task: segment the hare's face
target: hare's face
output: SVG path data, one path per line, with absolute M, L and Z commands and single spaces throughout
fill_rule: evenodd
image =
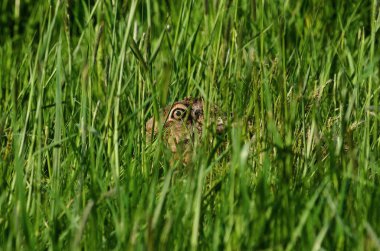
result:
M 193 148 L 194 139 L 195 135 L 201 136 L 202 132 L 204 117 L 203 103 L 202 99 L 185 98 L 185 99 L 174 103 L 173 105 L 168 106 L 161 112 L 160 117 L 162 124 L 164 134 L 164 138 L 168 146 L 173 153 L 177 153 L 183 155 L 183 159 L 186 164 L 189 161 L 191 156 L 190 154 Z M 146 124 L 146 131 L 148 138 L 157 134 L 159 129 L 160 124 L 152 117 L 148 121 Z M 217 126 L 217 131 L 220 132 L 223 126 L 223 122 L 218 119 Z

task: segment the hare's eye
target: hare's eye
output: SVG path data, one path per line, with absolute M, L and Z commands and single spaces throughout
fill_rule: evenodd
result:
M 181 117 L 183 113 L 184 112 L 180 110 L 176 110 L 175 113 L 176 118 L 177 117 Z
M 171 118 L 177 120 L 182 120 L 180 119 L 184 118 L 185 114 L 186 114 L 186 110 L 182 108 L 177 108 L 172 111 L 172 115 Z
M 189 110 L 189 107 L 184 104 L 180 103 L 176 103 L 171 107 L 168 118 L 166 122 L 175 121 L 182 121 L 186 119 L 187 119 L 188 114 Z

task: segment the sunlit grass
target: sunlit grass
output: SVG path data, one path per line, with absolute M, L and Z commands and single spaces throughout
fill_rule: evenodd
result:
M 380 249 L 380 165 L 379 110 L 380 52 L 379 41 L 380 13 L 377 1 L 193 1 L 93 1 L 5 1 L 0 6 L 0 171 L 0 243 L 3 250 L 56 249 L 204 250 L 375 250 Z M 187 165 L 173 162 L 171 154 L 160 137 L 152 143 L 146 140 L 145 122 L 152 116 L 158 118 L 161 107 L 188 96 L 204 98 L 207 121 L 210 107 L 216 105 L 228 120 L 226 132 L 221 136 L 206 129 L 201 141 L 197 141 L 192 162 Z

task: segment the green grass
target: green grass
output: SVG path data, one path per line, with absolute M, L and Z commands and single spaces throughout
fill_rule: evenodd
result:
M 111 1 L 90 0 L 70 1 L 17 1 L 4 0 L 0 6 L 0 250 L 7 250 L 188 250 L 380 250 L 380 114 L 378 110 L 380 93 L 380 3 L 376 0 L 350 1 L 339 0 L 279 1 L 250 0 L 230 1 Z M 187 96 L 202 97 L 208 105 L 217 105 L 223 113 L 228 114 L 229 126 L 223 137 L 215 137 L 212 132 L 205 133 L 195 152 L 192 165 L 170 164 L 170 154 L 160 139 L 152 144 L 146 142 L 145 122 L 152 116 L 157 116 L 162 107 Z

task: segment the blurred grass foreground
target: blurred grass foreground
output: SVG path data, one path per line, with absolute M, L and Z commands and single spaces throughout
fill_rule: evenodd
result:
M 142 1 L 62 0 L 53 1 L 1 0 L 0 8 L 0 250 L 333 250 L 380 250 L 380 84 L 380 5 L 378 0 L 309 0 L 305 1 L 225 0 Z M 185 97 L 202 97 L 207 107 L 214 105 L 229 116 L 229 126 L 222 137 L 217 137 L 210 131 L 204 134 L 202 142 L 197 144 L 190 164 L 170 163 L 171 155 L 160 138 L 153 142 L 146 142 L 145 122 L 152 116 L 158 117 L 161 108 Z

